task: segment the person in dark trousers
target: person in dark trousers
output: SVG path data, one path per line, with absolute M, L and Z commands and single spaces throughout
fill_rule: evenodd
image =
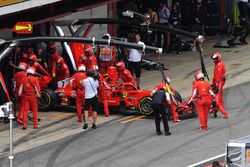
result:
M 169 21 L 171 25 L 175 28 L 177 28 L 181 29 L 181 13 L 179 9 L 179 3 L 173 3 L 172 5 L 172 9 L 170 13 L 170 16 Z M 175 34 L 171 34 L 171 47 L 172 49 L 176 49 L 177 50 L 177 54 L 182 54 L 182 43 L 180 35 Z
M 191 15 L 192 20 L 191 31 L 199 34 L 202 35 L 204 34 L 205 21 L 206 11 L 206 7 L 202 4 L 202 0 L 196 0 L 196 4 L 195 4 L 191 13 L 192 13 L 192 17 Z M 196 49 L 196 40 L 194 40 L 193 43 L 194 46 L 192 50 L 194 51 L 198 51 Z
M 159 20 L 159 24 L 165 26 L 169 26 L 169 22 L 170 12 L 168 8 L 167 9 L 167 4 L 163 3 L 160 3 L 159 6 L 158 12 Z M 162 47 L 164 52 L 169 52 L 170 48 L 170 32 L 163 32 L 159 31 L 158 34 L 158 47 Z M 163 36 L 163 47 L 162 44 L 162 34 Z
M 155 114 L 155 122 L 157 135 L 162 135 L 162 133 L 160 127 L 160 121 L 161 117 L 162 117 L 165 133 L 166 136 L 172 135 L 171 134 L 169 131 L 168 120 L 166 112 L 166 108 L 167 96 L 165 90 L 162 88 L 159 89 L 156 89 L 152 91 L 152 107 Z

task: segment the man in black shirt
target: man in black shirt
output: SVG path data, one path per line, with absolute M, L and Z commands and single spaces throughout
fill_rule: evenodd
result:
M 204 35 L 205 20 L 206 12 L 206 7 L 202 4 L 202 0 L 196 0 L 196 4 L 195 4 L 193 9 L 192 12 L 192 23 L 191 28 L 192 32 L 198 33 L 200 35 Z M 193 51 L 196 51 L 196 40 L 194 40 L 193 42 L 194 48 L 193 46 Z
M 171 134 L 169 131 L 168 121 L 166 111 L 166 104 L 167 100 L 166 93 L 164 89 L 164 88 L 159 89 L 161 90 L 156 89 L 152 91 L 152 107 L 155 114 L 155 122 L 157 135 L 162 135 L 162 133 L 160 129 L 160 116 L 162 117 L 165 133 L 166 136 L 172 135 Z

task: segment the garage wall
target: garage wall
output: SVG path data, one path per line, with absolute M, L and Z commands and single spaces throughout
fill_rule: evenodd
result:
M 70 15 L 56 20 L 70 20 L 75 19 L 92 18 L 107 18 L 107 5 L 103 5 L 105 6 L 102 6 L 95 8 L 84 11 L 74 13 Z M 101 38 L 103 34 L 107 32 L 107 25 L 95 25 L 92 30 L 90 34 L 89 35 L 90 37 L 95 36 L 97 38 Z M 62 29 L 69 35 L 70 33 L 68 29 L 66 28 Z

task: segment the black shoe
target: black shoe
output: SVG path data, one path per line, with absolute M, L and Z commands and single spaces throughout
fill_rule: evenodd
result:
M 24 130 L 26 130 L 26 127 L 21 128 Z
M 214 114 L 214 118 L 217 118 L 217 111 L 215 111 Z
M 96 126 L 96 124 L 92 124 L 92 128 L 94 129 L 98 128 Z
M 83 129 L 87 129 L 88 128 L 88 124 L 85 123 L 83 127 Z
M 157 135 L 162 135 L 162 132 L 157 132 Z
M 170 136 L 172 134 L 169 132 L 165 132 L 165 136 Z

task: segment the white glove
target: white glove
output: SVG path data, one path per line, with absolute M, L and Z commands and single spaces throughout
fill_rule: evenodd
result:
M 71 93 L 71 97 L 74 98 L 76 97 L 76 91 L 72 91 Z

